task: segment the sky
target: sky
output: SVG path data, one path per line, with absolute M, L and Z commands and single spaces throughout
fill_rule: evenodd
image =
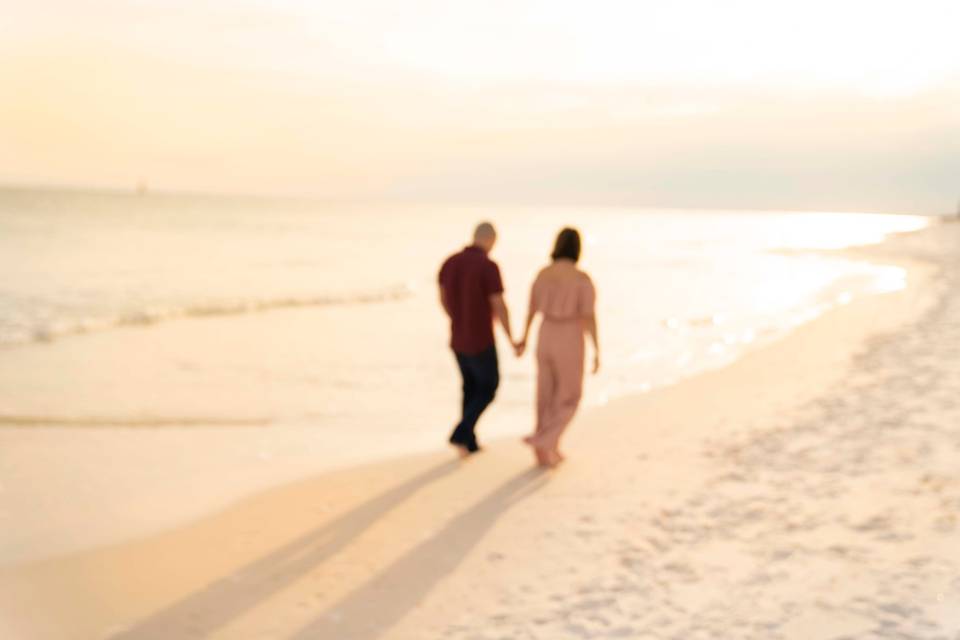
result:
M 955 210 L 960 199 L 960 4 L 954 0 L 805 0 L 544 1 L 368 0 L 113 0 L 0 2 L 0 183 L 131 188 L 143 179 L 154 189 L 309 195 L 349 199 L 927 212 Z

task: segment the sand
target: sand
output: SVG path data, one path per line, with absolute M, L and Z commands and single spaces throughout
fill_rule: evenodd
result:
M 855 300 L 726 368 L 579 415 L 565 445 L 570 460 L 553 473 L 533 470 L 528 452 L 516 441 L 493 442 L 483 454 L 459 463 L 446 451 L 329 473 L 266 491 L 173 530 L 123 543 L 0 568 L 0 638 L 209 638 L 371 639 L 790 638 L 960 638 L 960 366 L 960 224 L 943 224 L 857 253 L 907 267 L 910 285 L 905 291 Z

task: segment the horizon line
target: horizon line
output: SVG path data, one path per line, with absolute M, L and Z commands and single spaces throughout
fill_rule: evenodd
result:
M 311 193 L 204 190 L 185 188 L 144 188 L 141 192 L 139 183 L 126 188 L 115 185 L 8 181 L 0 179 L 0 192 L 43 192 L 97 195 L 127 196 L 137 199 L 155 197 L 167 198 L 184 197 L 215 199 L 273 200 L 311 202 L 347 205 L 368 205 L 381 204 L 462 207 L 502 206 L 507 207 L 549 207 L 553 208 L 594 207 L 606 209 L 624 209 L 717 212 L 814 213 L 836 213 L 894 215 L 913 215 L 927 217 L 953 216 L 958 213 L 947 208 L 937 213 L 911 212 L 898 207 L 885 210 L 874 210 L 852 207 L 811 208 L 807 207 L 761 206 L 698 206 L 644 203 L 634 201 L 612 202 L 595 201 L 555 202 L 544 200 L 537 202 L 531 200 L 499 198 L 470 200 L 435 197 L 416 198 L 409 196 L 336 196 Z

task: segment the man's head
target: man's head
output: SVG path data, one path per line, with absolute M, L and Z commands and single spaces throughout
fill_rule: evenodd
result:
M 481 222 L 476 228 L 474 234 L 474 245 L 489 253 L 492 249 L 496 242 L 497 236 L 496 230 L 490 222 Z

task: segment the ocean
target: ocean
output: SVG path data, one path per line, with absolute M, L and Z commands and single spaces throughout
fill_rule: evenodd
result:
M 906 274 L 898 267 L 855 260 L 830 250 L 882 241 L 888 234 L 922 228 L 928 219 L 907 215 L 758 211 L 701 211 L 575 206 L 532 207 L 330 203 L 318 200 L 26 190 L 0 190 L 0 360 L 15 361 L 18 371 L 6 371 L 0 391 L 0 424 L 75 427 L 214 429 L 233 425 L 257 430 L 268 454 L 273 435 L 291 429 L 318 451 L 333 447 L 351 453 L 338 459 L 352 460 L 441 445 L 456 421 L 459 382 L 437 293 L 436 274 L 443 259 L 466 244 L 477 221 L 490 220 L 499 228 L 500 240 L 492 255 L 501 268 L 516 331 L 522 327 L 530 283 L 548 258 L 554 236 L 563 225 L 577 226 L 585 237 L 582 266 L 596 282 L 603 369 L 587 381 L 585 405 L 600 405 L 625 394 L 640 393 L 727 363 L 835 306 L 859 297 L 904 287 Z M 534 369 L 530 354 L 518 361 L 500 335 L 502 383 L 496 403 L 479 425 L 480 438 L 520 435 L 531 429 Z

